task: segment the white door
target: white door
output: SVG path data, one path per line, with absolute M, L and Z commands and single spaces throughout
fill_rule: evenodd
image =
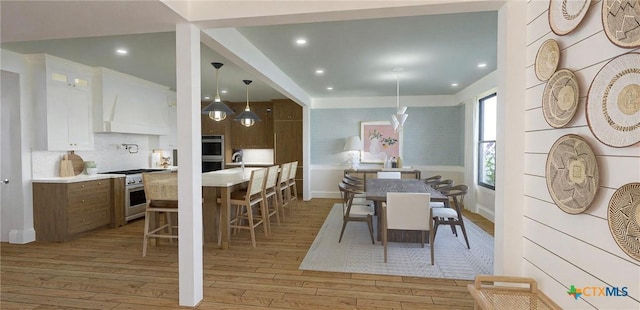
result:
M 20 137 L 20 91 L 19 74 L 5 71 L 1 71 L 1 91 L 0 124 L 1 133 L 0 148 L 0 221 L 0 241 L 8 242 L 11 229 L 22 228 L 15 225 L 20 226 L 22 222 L 21 215 L 22 204 L 21 193 L 21 166 L 20 150 L 21 146 Z

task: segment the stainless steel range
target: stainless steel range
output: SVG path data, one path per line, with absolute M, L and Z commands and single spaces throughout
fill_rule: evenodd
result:
M 130 170 L 104 172 L 103 174 L 116 174 L 125 175 L 125 195 L 124 193 L 125 201 L 125 220 L 128 221 L 138 218 L 143 217 L 144 215 L 146 204 L 146 198 L 144 193 L 144 189 L 142 177 L 142 173 L 151 172 L 168 172 L 167 170 L 159 169 L 136 169 Z

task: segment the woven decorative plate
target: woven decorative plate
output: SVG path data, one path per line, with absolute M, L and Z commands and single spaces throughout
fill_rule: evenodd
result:
M 587 120 L 590 130 L 598 140 L 607 145 L 614 147 L 623 147 L 632 145 L 640 141 L 640 53 L 629 53 L 618 56 L 605 65 L 596 75 L 591 84 L 587 97 L 586 112 Z
M 610 200 L 608 207 L 608 222 L 610 231 L 614 239 L 620 248 L 628 255 L 636 260 L 640 261 L 640 183 L 629 183 L 619 188 L 613 195 Z
M 640 46 L 640 29 L 638 25 L 640 22 L 640 11 L 637 5 L 636 1 L 620 0 L 602 0 L 602 22 L 604 31 L 611 42 L 619 47 L 631 48 Z
M 555 72 L 558 66 L 559 61 L 560 57 L 560 52 L 558 43 L 554 39 L 549 39 L 544 42 L 540 47 L 537 53 L 535 60 L 535 73 L 538 79 L 542 81 L 547 81 Z
M 575 76 L 572 71 L 565 69 L 561 69 L 554 73 L 549 80 L 546 85 L 543 93 L 542 104 L 543 115 L 548 124 L 555 128 L 559 128 L 563 127 L 569 123 L 575 114 L 578 106 L 579 94 L 578 84 Z
M 558 35 L 565 35 L 571 32 L 577 27 L 584 17 L 589 8 L 591 0 L 550 0 L 548 13 L 549 15 L 549 22 L 551 30 Z
M 596 158 L 591 148 L 583 138 L 577 135 L 570 134 L 561 137 L 553 144 L 547 158 L 546 165 L 546 179 L 547 187 L 552 199 L 560 209 L 570 214 L 576 214 L 581 213 L 588 209 L 596 194 L 599 183 L 599 174 Z

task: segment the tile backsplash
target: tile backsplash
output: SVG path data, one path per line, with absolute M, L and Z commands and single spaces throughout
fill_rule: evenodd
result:
M 150 139 L 158 139 L 154 137 L 146 135 L 129 134 L 107 133 L 95 133 L 94 140 L 94 151 L 76 151 L 76 154 L 80 156 L 85 161 L 93 161 L 95 162 L 99 172 L 105 172 L 119 170 L 146 168 L 151 168 L 151 159 L 152 149 L 150 146 Z M 40 178 L 55 177 L 59 176 L 59 164 L 65 152 L 33 151 L 32 158 L 33 178 Z M 130 153 L 135 148 L 128 150 L 120 147 L 123 143 L 139 145 L 137 153 Z

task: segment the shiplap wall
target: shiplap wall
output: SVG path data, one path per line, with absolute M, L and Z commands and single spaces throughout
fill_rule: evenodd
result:
M 607 219 L 607 209 L 609 200 L 616 189 L 627 183 L 640 181 L 640 143 L 624 148 L 608 147 L 597 140 L 588 128 L 585 112 L 586 99 L 589 87 L 596 74 L 608 61 L 617 56 L 634 50 L 617 47 L 609 41 L 602 28 L 601 16 L 602 1 L 592 1 L 589 11 L 577 29 L 565 36 L 557 36 L 550 30 L 548 18 L 549 1 L 531 0 L 527 8 L 527 71 L 525 153 L 525 180 L 523 269 L 525 274 L 538 280 L 543 291 L 565 309 L 640 309 L 640 263 L 627 255 L 617 246 L 609 231 Z M 600 173 L 600 186 L 591 207 L 584 214 L 570 215 L 560 210 L 553 202 L 547 190 L 545 179 L 545 163 L 551 145 L 559 138 L 567 134 L 576 134 L 586 139 L 596 154 Z M 554 129 L 545 122 L 541 107 L 542 97 L 545 84 L 536 78 L 534 70 L 535 56 L 542 43 L 548 39 L 555 39 L 559 44 L 561 51 L 560 67 L 574 71 L 578 81 L 580 92 L 579 109 L 572 121 L 563 129 Z M 578 288 L 588 286 L 628 286 L 629 297 L 583 297 L 576 301 L 566 293 L 572 284 Z

